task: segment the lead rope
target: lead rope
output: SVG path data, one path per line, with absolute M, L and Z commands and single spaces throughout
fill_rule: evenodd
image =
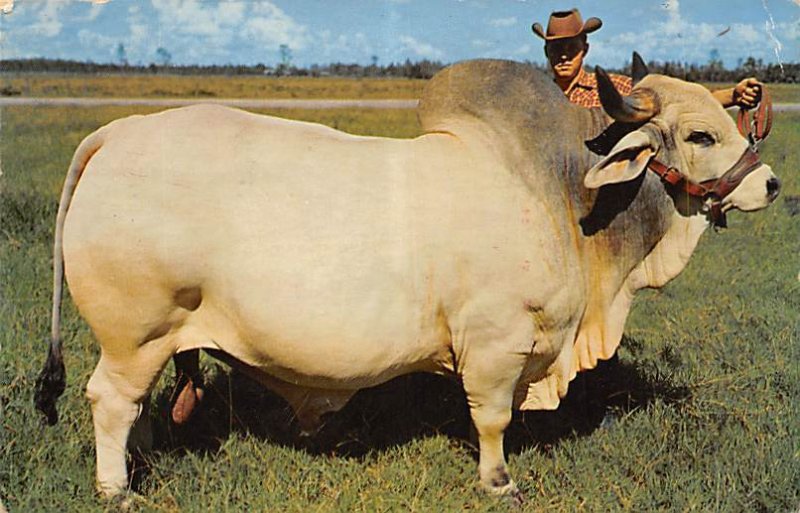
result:
M 766 87 L 762 87 L 761 96 L 761 100 L 758 107 L 754 113 L 752 121 L 750 119 L 749 110 L 740 108 L 737 118 L 737 128 L 742 135 L 747 138 L 753 151 L 757 152 L 760 144 L 769 134 L 772 124 L 772 104 L 769 93 Z

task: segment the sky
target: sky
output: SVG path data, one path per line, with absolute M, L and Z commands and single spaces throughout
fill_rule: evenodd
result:
M 714 53 L 730 68 L 749 55 L 767 62 L 800 62 L 800 0 L 484 0 L 0 0 L 0 58 L 44 57 L 99 62 L 116 62 L 120 42 L 131 65 L 158 62 L 157 48 L 167 49 L 173 64 L 265 64 L 272 67 L 281 61 L 280 45 L 289 46 L 292 64 L 301 66 L 339 62 L 369 64 L 376 57 L 378 64 L 429 59 L 448 63 L 466 59 L 487 57 L 544 62 L 542 41 L 530 31 L 535 20 L 546 26 L 550 11 L 579 8 L 584 18 L 595 16 L 603 20 L 603 28 L 589 36 L 591 45 L 586 63 L 620 68 L 630 61 L 631 52 L 636 49 L 647 60 L 706 63 Z

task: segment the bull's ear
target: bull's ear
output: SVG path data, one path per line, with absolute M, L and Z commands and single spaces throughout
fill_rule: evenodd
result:
M 656 152 L 656 148 L 647 132 L 641 129 L 632 132 L 621 139 L 612 149 L 609 154 L 589 170 L 584 179 L 585 187 L 593 189 L 606 185 L 624 182 L 632 180 L 641 174 L 645 169 L 650 159 Z

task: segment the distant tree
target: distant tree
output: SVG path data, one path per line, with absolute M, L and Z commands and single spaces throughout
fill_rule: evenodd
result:
M 709 54 L 708 66 L 712 68 L 717 68 L 722 69 L 724 66 L 720 54 L 719 50 L 716 48 L 712 48 Z
M 290 47 L 286 44 L 281 44 L 279 48 L 280 56 L 280 64 L 281 64 L 288 68 L 291 65 L 292 55 Z
M 171 53 L 163 47 L 159 47 L 156 51 L 156 55 L 157 63 L 158 64 L 165 67 L 170 65 L 172 57 Z
M 283 44 L 278 47 L 278 51 L 280 55 L 281 61 L 275 69 L 275 74 L 279 76 L 287 75 L 291 74 L 292 60 L 292 50 L 287 44 Z
M 128 64 L 128 60 L 125 47 L 120 41 L 116 49 L 116 55 L 117 61 L 120 65 L 127 66 Z

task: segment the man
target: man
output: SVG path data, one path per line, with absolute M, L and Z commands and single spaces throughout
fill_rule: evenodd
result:
M 603 22 L 595 17 L 590 18 L 584 23 L 577 8 L 569 11 L 552 12 L 545 32 L 540 23 L 534 23 L 531 28 L 535 34 L 545 40 L 545 54 L 553 72 L 555 81 L 565 94 L 570 102 L 589 108 L 601 107 L 595 74 L 586 72 L 583 68 L 583 61 L 590 47 L 586 35 L 601 28 Z M 712 91 L 713 96 L 726 108 L 733 106 L 752 108 L 760 102 L 762 84 L 753 77 L 742 80 L 733 88 Z M 630 94 L 632 87 L 632 79 L 621 75 L 610 74 L 610 78 L 619 92 L 624 95 Z

